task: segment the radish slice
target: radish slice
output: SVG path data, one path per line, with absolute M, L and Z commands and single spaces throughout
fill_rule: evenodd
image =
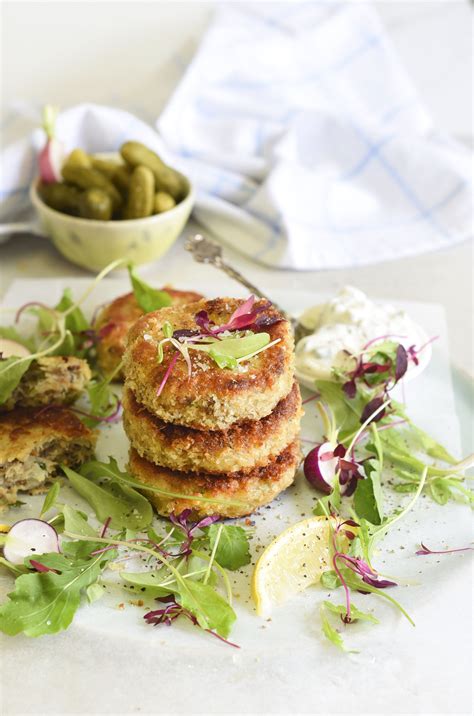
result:
M 306 457 L 304 463 L 304 473 L 306 478 L 311 485 L 320 491 L 326 494 L 330 494 L 333 490 L 336 474 L 338 468 L 339 458 L 332 455 L 338 444 L 331 442 L 325 442 L 311 450 Z
M 2 358 L 15 357 L 26 357 L 32 353 L 23 345 L 15 341 L 8 339 L 0 338 L 0 354 Z
M 62 143 L 57 140 L 54 135 L 57 113 L 56 109 L 48 105 L 44 108 L 43 115 L 43 128 L 47 136 L 47 141 L 38 158 L 38 163 L 40 178 L 45 183 L 53 183 L 61 181 L 62 176 L 61 171 L 64 158 L 64 151 Z
M 41 151 L 38 158 L 39 167 L 39 171 L 41 179 L 45 184 L 59 182 L 62 177 L 61 170 L 64 158 L 64 154 L 62 146 L 54 137 L 53 139 L 48 140 L 45 146 Z
M 32 518 L 22 520 L 15 523 L 11 528 L 7 535 L 4 545 L 4 555 L 7 560 L 13 564 L 23 564 L 25 558 L 53 552 L 60 553 L 58 534 L 54 528 L 46 522 L 42 520 Z

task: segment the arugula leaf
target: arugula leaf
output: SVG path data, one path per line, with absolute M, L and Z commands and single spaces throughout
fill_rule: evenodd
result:
M 86 537 L 97 536 L 97 532 L 88 524 L 87 517 L 82 513 L 67 505 L 63 505 L 62 511 L 64 516 L 64 528 L 67 532 L 80 535 Z
M 67 314 L 65 321 L 65 327 L 73 333 L 78 333 L 89 329 L 90 325 L 79 306 L 75 306 L 74 310 Z M 55 310 L 59 312 L 65 312 L 74 306 L 75 302 L 72 296 L 72 292 L 69 288 L 65 288 L 62 296 L 59 302 L 55 307 Z
M 91 413 L 95 416 L 100 417 L 104 417 L 111 413 L 116 406 L 117 396 L 113 391 L 110 385 L 113 375 L 102 378 L 100 381 L 97 377 L 90 381 L 87 387 L 87 391 L 89 400 Z M 92 418 L 91 424 L 97 424 Z
M 56 502 L 58 496 L 60 491 L 60 484 L 57 480 L 51 487 L 48 491 L 45 497 L 39 516 L 41 517 L 53 507 Z
M 230 633 L 232 626 L 236 619 L 236 615 L 234 611 L 227 601 L 216 591 L 209 584 L 183 579 L 176 586 L 168 591 L 175 593 L 177 601 L 185 608 L 189 610 L 196 618 L 200 626 L 204 629 L 214 630 L 223 637 L 227 637 Z
M 337 382 L 316 380 L 315 385 L 316 391 L 320 393 L 323 401 L 328 404 L 334 415 L 336 423 L 340 431 L 340 440 L 344 443 L 348 437 L 356 432 L 360 426 L 360 417 L 363 411 L 364 403 L 358 396 L 351 400 L 345 397 L 341 385 Z
M 376 617 L 369 613 L 364 612 L 360 610 L 351 602 L 351 619 L 356 620 L 368 621 L 376 624 L 380 622 Z M 335 614 L 340 615 L 345 615 L 347 610 L 346 605 L 336 605 L 329 601 L 325 600 L 323 604 L 327 609 Z
M 128 270 L 135 298 L 140 307 L 147 313 L 157 310 L 164 307 L 170 306 L 172 302 L 170 295 L 165 291 L 158 290 L 153 288 L 137 276 L 134 266 L 129 263 Z
M 390 486 L 392 490 L 398 493 L 412 493 L 417 491 L 417 484 L 413 482 L 409 482 L 405 483 L 401 483 Z
M 236 618 L 236 614 L 230 605 L 211 585 L 174 575 L 174 580 L 167 570 L 163 568 L 155 572 L 132 573 L 122 572 L 121 576 L 126 582 L 149 590 L 149 595 L 162 596 L 174 594 L 177 601 L 183 608 L 188 610 L 197 619 L 199 626 L 204 629 L 215 631 L 223 637 L 227 637 Z M 166 587 L 155 586 L 161 582 L 166 580 L 170 582 Z
M 166 582 L 176 583 L 170 579 L 170 572 L 165 568 L 158 570 L 135 573 L 125 571 L 120 573 L 120 577 L 127 583 L 140 589 L 141 593 L 145 596 L 153 598 L 169 595 L 171 591 L 170 586 L 161 587 L 159 583 Z
M 28 572 L 27 568 L 22 565 L 16 565 L 10 562 L 3 557 L 0 556 L 0 564 L 11 572 L 15 577 Z
M 328 516 L 331 514 L 339 512 L 341 505 L 341 499 L 340 484 L 338 480 L 334 482 L 332 494 L 319 498 L 313 510 L 313 514 L 319 516 Z
M 452 495 L 450 485 L 442 478 L 438 478 L 429 483 L 429 491 L 432 498 L 440 505 L 444 505 L 448 502 Z
M 83 591 L 96 582 L 106 564 L 113 556 L 112 551 L 91 557 L 84 557 L 74 560 L 64 554 L 51 554 L 41 555 L 41 563 L 55 571 L 31 573 L 19 576 L 15 582 L 15 590 L 8 595 L 9 600 L 0 607 L 0 631 L 10 635 L 22 633 L 28 636 L 36 637 L 45 634 L 52 634 L 67 628 L 70 624 L 80 604 Z M 86 543 L 90 554 L 91 543 Z
M 365 463 L 366 467 L 367 475 L 365 479 L 358 481 L 357 489 L 354 495 L 354 510 L 359 518 L 363 518 L 375 525 L 380 525 L 383 517 L 383 513 L 381 505 L 382 501 L 382 492 L 380 486 L 380 467 L 377 460 L 369 460 Z
M 131 487 L 121 484 L 114 480 L 108 480 L 101 485 L 67 467 L 63 466 L 62 468 L 74 489 L 89 503 L 94 510 L 99 520 L 104 521 L 110 517 L 112 527 L 119 529 L 128 527 L 139 530 L 144 528 L 152 522 L 153 514 L 150 502 L 142 495 Z M 96 463 L 96 469 L 101 477 L 108 477 L 106 471 L 100 471 L 100 463 Z
M 390 433 L 382 437 L 393 447 L 403 451 L 409 450 L 423 453 L 435 459 L 440 460 L 450 465 L 456 464 L 457 460 L 439 443 L 427 433 L 415 425 L 406 414 L 401 405 L 396 404 L 396 410 L 397 414 L 407 421 L 406 425 L 396 431 L 391 430 L 383 432 Z
M 358 481 L 355 493 L 353 506 L 358 518 L 362 518 L 376 525 L 380 525 L 383 519 L 383 493 L 381 485 L 381 478 L 383 466 L 383 450 L 378 431 L 373 423 L 371 429 L 376 457 L 367 459 L 364 463 L 366 478 Z
M 42 307 L 31 309 L 33 313 L 37 316 L 39 330 L 45 333 L 52 333 L 51 338 L 56 340 L 58 336 L 57 330 L 58 326 L 58 319 L 64 320 L 65 336 L 63 342 L 53 351 L 48 355 L 74 355 L 78 357 L 84 357 L 87 352 L 82 346 L 84 339 L 83 332 L 90 329 L 90 325 L 79 307 L 75 305 L 71 290 L 67 287 L 63 292 L 62 297 L 53 310 L 57 312 L 57 318 L 55 319 L 54 314 L 50 311 Z M 74 309 L 63 319 L 59 315 L 74 307 Z
M 30 366 L 33 359 L 22 360 L 22 362 L 18 362 L 18 357 L 10 357 L 0 361 L 0 405 L 6 402 L 20 383 L 21 379 Z
M 127 472 L 119 470 L 116 460 L 109 456 L 109 463 L 105 463 L 97 461 L 91 461 L 85 464 L 81 468 L 81 474 L 91 478 L 108 477 L 112 478 L 122 485 L 131 487 L 140 490 L 145 489 L 147 493 L 150 492 L 180 498 L 185 497 L 190 500 L 190 495 L 170 491 L 148 485 L 146 487 Z M 242 506 L 244 503 L 237 500 L 227 500 L 215 498 L 207 498 L 200 495 L 195 498 L 202 502 L 211 503 L 217 507 L 220 504 L 231 505 L 238 505 Z
M 213 550 L 218 532 L 220 531 L 220 535 L 215 555 L 215 559 L 220 566 L 230 570 L 235 570 L 245 565 L 250 563 L 250 557 L 248 537 L 245 530 L 240 526 L 213 523 L 204 530 L 209 538 L 210 549 Z

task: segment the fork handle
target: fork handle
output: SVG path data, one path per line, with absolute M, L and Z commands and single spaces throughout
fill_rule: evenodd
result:
M 216 257 L 216 259 L 212 262 L 215 267 L 224 271 L 228 276 L 244 286 L 252 293 L 259 297 L 271 301 L 265 294 L 261 292 L 259 288 L 246 279 L 243 275 L 228 264 L 220 257 Z M 272 300 L 271 302 L 277 309 L 292 325 L 295 323 L 295 319 L 288 314 L 288 313 Z

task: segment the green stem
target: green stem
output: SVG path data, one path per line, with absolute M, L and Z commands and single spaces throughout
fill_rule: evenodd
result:
M 218 546 L 221 536 L 223 528 L 223 524 L 221 523 L 218 528 L 216 537 L 210 557 L 208 566 L 204 580 L 204 584 L 207 584 L 212 568 Z

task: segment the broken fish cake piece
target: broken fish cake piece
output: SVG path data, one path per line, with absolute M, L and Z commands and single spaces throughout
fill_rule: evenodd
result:
M 91 370 L 86 360 L 71 356 L 47 356 L 33 360 L 29 368 L 22 377 L 20 382 L 6 402 L 0 405 L 0 410 L 10 410 L 16 407 L 40 407 L 50 405 L 62 405 L 69 404 L 75 401 L 85 389 L 91 378 Z
M 92 457 L 97 439 L 97 432 L 86 427 L 76 415 L 65 407 L 50 406 L 41 408 L 18 408 L 0 415 L 0 507 L 15 503 L 19 492 L 33 494 L 43 492 L 56 477 L 61 474 L 60 464 L 75 469 Z

